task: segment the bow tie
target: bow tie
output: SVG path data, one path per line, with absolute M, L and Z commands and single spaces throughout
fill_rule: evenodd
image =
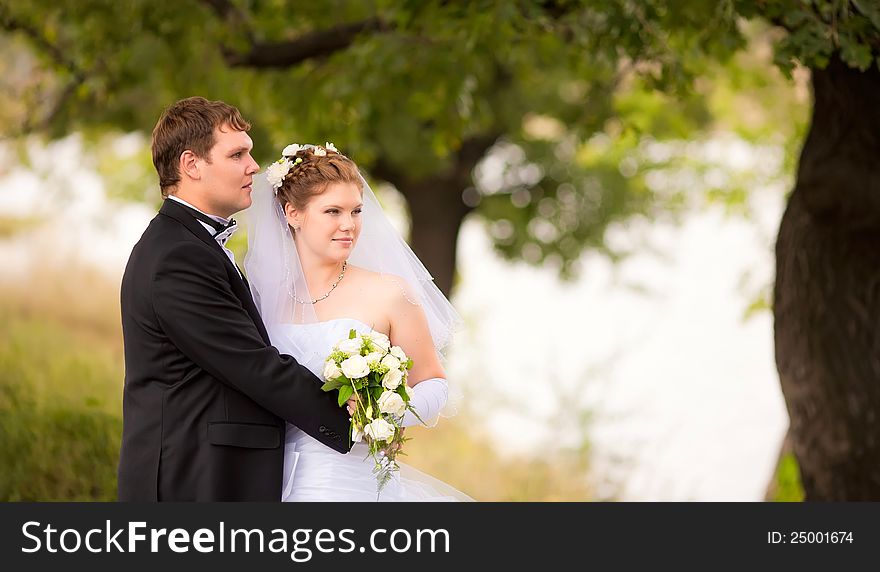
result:
M 225 246 L 225 244 L 238 228 L 235 219 L 230 219 L 228 223 L 225 225 L 215 222 L 214 228 L 217 228 L 217 233 L 213 236 L 220 246 Z
M 237 229 L 237 222 L 232 218 L 225 224 L 215 220 L 201 212 L 186 205 L 181 205 L 188 211 L 198 220 L 203 222 L 215 230 L 213 237 L 218 243 L 222 247 Z

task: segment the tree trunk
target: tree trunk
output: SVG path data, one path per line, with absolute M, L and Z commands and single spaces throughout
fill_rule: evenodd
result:
M 462 221 L 471 209 L 462 202 L 461 195 L 463 188 L 454 181 L 442 179 L 417 183 L 403 190 L 409 204 L 411 219 L 411 229 L 410 245 L 434 278 L 435 284 L 449 298 L 453 287 L 456 266 L 457 240 Z
M 436 285 L 449 298 L 453 287 L 456 267 L 457 241 L 463 219 L 474 208 L 465 204 L 462 198 L 463 191 L 473 184 L 472 173 L 478 162 L 500 137 L 499 132 L 490 132 L 465 139 L 455 155 L 452 166 L 427 177 L 417 179 L 409 177 L 401 170 L 380 157 L 373 166 L 371 174 L 394 185 L 406 198 L 410 209 L 411 221 L 411 235 L 409 244 L 433 277 Z
M 782 219 L 776 248 L 777 272 L 774 300 L 776 362 L 789 415 L 793 449 L 800 467 L 806 500 L 880 500 L 880 335 L 877 328 L 880 317 L 880 73 L 874 65 L 867 73 L 852 70 L 834 58 L 826 70 L 813 70 L 814 109 L 810 130 L 802 151 L 795 186 Z

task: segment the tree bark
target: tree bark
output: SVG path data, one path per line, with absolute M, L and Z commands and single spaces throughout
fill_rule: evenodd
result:
M 789 415 L 792 446 L 800 467 L 806 500 L 843 501 L 880 500 L 880 337 L 877 325 L 880 318 L 880 73 L 875 66 L 865 72 L 854 71 L 835 58 L 825 70 L 813 70 L 814 107 L 811 126 L 800 157 L 796 184 L 782 219 L 776 247 L 777 271 L 774 301 L 776 362 Z
M 418 179 L 411 178 L 402 170 L 380 157 L 370 170 L 373 175 L 394 185 L 406 198 L 410 209 L 411 233 L 409 244 L 434 278 L 435 284 L 448 298 L 453 288 L 457 261 L 457 239 L 463 219 L 475 208 L 465 204 L 462 198 L 463 191 L 473 184 L 472 173 L 476 165 L 500 137 L 500 132 L 490 132 L 465 139 L 456 153 L 452 165 L 446 170 Z
M 408 200 L 411 218 L 411 229 L 410 244 L 416 254 L 423 262 L 434 278 L 435 284 L 448 298 L 453 288 L 457 261 L 457 241 L 460 228 L 464 218 L 472 209 L 464 204 L 461 199 L 461 194 L 464 187 L 447 180 L 419 182 L 403 190 Z
M 289 41 L 269 42 L 252 42 L 247 52 L 241 53 L 226 49 L 222 50 L 228 64 L 233 67 L 248 67 L 260 69 L 286 69 L 314 58 L 326 57 L 350 47 L 357 37 L 361 34 L 387 31 L 390 27 L 377 17 L 362 21 L 339 25 L 333 28 L 314 31 Z

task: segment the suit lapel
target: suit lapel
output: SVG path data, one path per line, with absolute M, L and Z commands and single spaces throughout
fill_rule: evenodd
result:
M 231 264 L 220 246 L 209 232 L 184 206 L 173 200 L 166 199 L 159 211 L 160 214 L 168 216 L 176 220 L 184 226 L 198 238 L 217 252 L 223 256 L 227 263 Z
M 248 283 L 243 274 L 232 262 L 210 233 L 185 207 L 173 200 L 166 199 L 158 213 L 167 216 L 177 221 L 185 227 L 218 254 L 239 279 L 232 279 L 230 283 L 233 291 L 241 302 L 243 307 L 253 320 L 265 342 L 270 343 L 269 337 L 252 297 Z

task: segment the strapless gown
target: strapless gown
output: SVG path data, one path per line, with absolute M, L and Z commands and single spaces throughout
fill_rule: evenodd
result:
M 320 501 L 382 501 L 386 502 L 405 501 L 473 501 L 470 497 L 443 482 L 400 462 L 401 469 L 377 496 L 376 478 L 372 471 L 374 463 L 364 442 L 356 443 L 348 454 L 341 454 L 327 447 L 295 426 L 288 423 L 285 437 L 283 488 L 280 499 L 285 502 Z M 369 332 L 371 328 L 357 319 L 342 318 L 311 324 L 282 326 L 272 333 L 272 342 L 279 351 L 291 355 L 321 379 L 324 362 L 334 344 L 347 337 L 351 328 L 361 332 Z M 418 447 L 418 440 L 412 440 L 407 446 Z

